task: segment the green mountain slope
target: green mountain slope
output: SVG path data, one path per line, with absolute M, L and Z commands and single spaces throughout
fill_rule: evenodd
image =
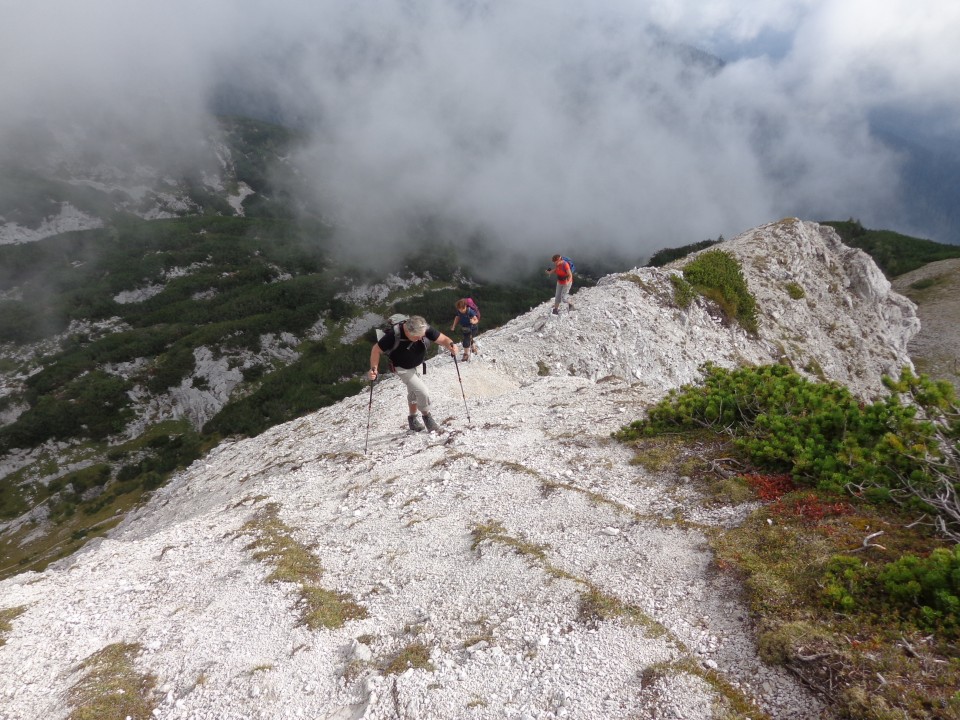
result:
M 960 257 L 960 246 L 943 244 L 928 240 L 917 238 L 886 230 L 872 230 L 864 228 L 857 220 L 846 221 L 821 221 L 836 230 L 845 244 L 864 250 L 870 255 L 888 278 L 894 277 L 916 269 L 928 263 L 946 259 Z
M 0 246 L 0 379 L 3 383 L 0 410 L 8 419 L 0 428 L 0 456 L 17 468 L 0 479 L 0 520 L 12 521 L 33 510 L 34 521 L 14 525 L 0 543 L 17 563 L 0 572 L 42 565 L 73 550 L 89 536 L 108 529 L 118 510 L 122 511 L 228 435 L 251 435 L 333 403 L 361 389 L 373 332 L 347 333 L 348 328 L 368 313 L 418 312 L 442 328 L 448 327 L 456 298 L 472 294 L 482 304 L 484 328 L 495 327 L 549 297 L 551 283 L 540 273 L 523 283 L 478 286 L 463 279 L 427 279 L 422 274 L 458 268 L 456 254 L 425 246 L 412 251 L 406 269 L 397 270 L 407 283 L 379 301 L 350 300 L 350 290 L 381 281 L 366 270 L 338 265 L 328 254 L 329 226 L 279 217 L 201 216 L 149 221 L 122 215 L 104 229 L 61 234 L 33 243 Z M 171 392 L 205 391 L 210 380 L 196 364 L 203 352 L 241 375 L 220 410 L 200 426 L 166 416 L 154 421 L 138 421 L 146 407 L 166 403 Z

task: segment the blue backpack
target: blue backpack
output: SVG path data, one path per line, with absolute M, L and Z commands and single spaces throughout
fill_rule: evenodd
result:
M 576 272 L 576 270 L 575 266 L 573 262 L 570 258 L 565 256 L 561 256 L 561 259 L 567 263 L 569 265 L 571 273 L 572 274 Z

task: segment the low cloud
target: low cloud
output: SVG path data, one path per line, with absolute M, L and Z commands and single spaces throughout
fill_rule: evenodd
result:
M 26 123 L 39 123 L 80 150 L 107 158 L 161 147 L 180 163 L 207 130 L 211 95 L 226 86 L 265 101 L 262 111 L 302 127 L 310 140 L 296 158 L 312 203 L 334 218 L 350 246 L 372 257 L 407 236 L 411 220 L 438 217 L 463 230 L 539 254 L 562 250 L 610 248 L 637 259 L 659 248 L 737 232 L 789 214 L 815 219 L 857 217 L 871 226 L 897 227 L 900 158 L 871 134 L 870 116 L 903 108 L 929 122 L 929 134 L 954 143 L 960 135 L 960 68 L 950 55 L 960 42 L 960 10 L 951 7 L 921 8 L 900 0 L 867 6 L 863 0 L 710 2 L 592 3 L 408 0 L 372 4 L 349 2 L 172 2 L 150 7 L 108 0 L 84 9 L 64 0 L 10 10 L 0 34 L 1 143 Z M 718 53 L 728 62 L 721 64 L 694 49 Z

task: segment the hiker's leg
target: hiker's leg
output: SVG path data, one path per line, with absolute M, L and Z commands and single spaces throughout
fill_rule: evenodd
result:
M 430 401 L 428 391 L 426 385 L 418 374 L 416 368 L 410 369 L 396 368 L 396 373 L 401 380 L 407 386 L 407 398 L 413 413 L 417 407 L 424 416 L 430 413 Z
M 554 304 L 554 310 L 558 310 L 563 296 L 563 291 L 566 286 L 565 286 L 558 282 L 556 285 Z
M 463 351 L 462 360 L 465 361 L 469 360 L 472 343 L 472 332 L 470 328 L 463 328 L 462 339 L 462 343 Z

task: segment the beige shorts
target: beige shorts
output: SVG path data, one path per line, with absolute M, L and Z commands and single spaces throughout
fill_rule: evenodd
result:
M 430 410 L 430 400 L 427 387 L 421 377 L 417 372 L 417 368 L 408 369 L 396 367 L 395 372 L 407 388 L 407 398 L 409 403 L 415 403 L 422 414 L 429 414 Z

